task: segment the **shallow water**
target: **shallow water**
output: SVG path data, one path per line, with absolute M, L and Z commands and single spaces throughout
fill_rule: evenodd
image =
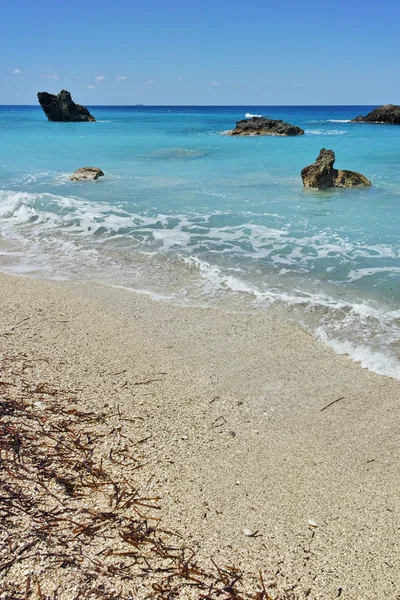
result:
M 3 270 L 49 277 L 95 280 L 150 292 L 182 302 L 223 302 L 244 310 L 263 309 L 299 323 L 341 352 L 346 352 L 372 370 L 400 378 L 400 212 L 399 127 L 348 122 L 352 117 L 369 112 L 372 107 L 244 107 L 92 107 L 97 123 L 48 123 L 39 107 L 0 107 L 1 150 L 0 161 L 0 258 Z M 372 189 L 319 191 L 303 190 L 300 175 L 301 168 L 314 161 L 321 147 L 334 149 L 337 157 L 336 167 L 360 171 L 373 181 Z M 307 135 L 292 138 L 233 138 L 223 134 L 248 113 L 280 118 L 302 127 Z M 76 168 L 87 165 L 102 167 L 107 176 L 94 183 L 72 183 L 67 178 Z

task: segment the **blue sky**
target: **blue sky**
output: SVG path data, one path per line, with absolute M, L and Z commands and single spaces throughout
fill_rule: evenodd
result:
M 400 2 L 337 0 L 333 2 L 298 0 L 265 1 L 205 0 L 194 3 L 189 0 L 80 0 L 15 0 L 2 5 L 2 33 L 0 37 L 0 104 L 35 104 L 37 91 L 57 92 L 64 88 L 70 90 L 76 101 L 85 104 L 224 104 L 237 105 L 310 104 L 365 104 L 400 103 L 400 80 L 398 76 Z

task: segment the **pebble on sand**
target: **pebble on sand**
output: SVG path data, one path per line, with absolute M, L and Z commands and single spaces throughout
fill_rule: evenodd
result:
M 255 534 L 255 532 L 248 528 L 244 528 L 243 531 L 244 535 L 248 537 L 253 537 Z
M 318 528 L 318 524 L 315 520 L 311 519 L 309 519 L 308 522 L 309 527 L 314 528 Z

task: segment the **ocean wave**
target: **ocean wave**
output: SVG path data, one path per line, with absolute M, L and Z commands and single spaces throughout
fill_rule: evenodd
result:
M 44 171 L 38 170 L 34 170 L 28 173 L 22 174 L 19 173 L 17 176 L 10 178 L 10 184 L 16 186 L 50 182 L 55 185 L 61 185 L 68 182 L 71 175 L 71 173 L 67 172 L 59 172 L 48 170 Z
M 9 224 L 14 231 L 31 226 L 36 233 L 46 231 L 59 229 L 63 231 L 93 236 L 101 230 L 114 233 L 126 228 L 149 226 L 165 226 L 169 219 L 168 215 L 160 214 L 150 217 L 128 212 L 113 205 L 104 204 L 88 201 L 76 196 L 65 196 L 48 193 L 34 193 L 0 190 L 0 221 L 5 226 Z
M 328 136 L 337 135 L 342 135 L 348 133 L 344 130 L 335 130 L 315 129 L 311 129 L 309 130 L 305 130 L 306 135 L 307 134 L 316 135 L 330 135 Z
M 352 121 L 349 119 L 313 119 L 308 121 L 309 124 L 321 124 L 319 125 L 330 123 L 348 123 Z
M 81 239 L 87 238 L 98 244 L 109 240 L 124 239 L 133 246 L 144 246 L 166 252 L 175 249 L 183 249 L 191 253 L 229 254 L 251 261 L 266 261 L 276 269 L 289 269 L 301 272 L 312 272 L 317 266 L 328 275 L 339 268 L 341 278 L 350 282 L 362 277 L 386 271 L 398 272 L 387 261 L 400 259 L 400 251 L 386 244 L 370 244 L 353 241 L 334 232 L 324 231 L 300 235 L 292 224 L 283 222 L 277 227 L 251 222 L 252 215 L 243 212 L 242 223 L 233 225 L 221 224 L 221 217 L 226 213 L 212 210 L 209 214 L 194 211 L 190 214 L 146 212 L 133 212 L 124 207 L 86 200 L 78 196 L 73 196 L 0 190 L 0 221 L 4 235 L 27 237 L 44 237 L 51 233 Z M 357 262 L 371 261 L 366 272 L 364 267 L 358 268 Z M 384 268 L 379 263 L 379 259 L 385 259 Z M 274 217 L 262 216 L 276 223 Z
M 288 223 L 274 227 L 250 222 L 251 215 L 243 213 L 243 223 L 226 225 L 229 214 L 222 211 L 186 214 L 139 214 L 120 206 L 86 200 L 78 196 L 0 190 L 0 224 L 2 236 L 18 242 L 12 249 L 14 253 L 3 257 L 8 265 L 3 270 L 19 273 L 41 272 L 51 277 L 89 276 L 115 283 L 137 281 L 138 285 L 125 285 L 143 291 L 150 277 L 147 263 L 138 268 L 138 254 L 147 256 L 146 260 L 167 261 L 169 274 L 176 261 L 194 272 L 194 278 L 181 277 L 180 290 L 187 285 L 196 287 L 201 281 L 200 293 L 213 298 L 223 292 L 243 296 L 261 307 L 282 307 L 321 339 L 325 339 L 339 352 L 345 352 L 364 366 L 391 376 L 400 376 L 400 369 L 391 349 L 400 341 L 400 312 L 368 300 L 351 299 L 346 287 L 338 294 L 333 293 L 338 282 L 348 284 L 366 277 L 399 277 L 400 269 L 395 263 L 400 257 L 400 250 L 384 244 L 357 243 L 330 231 L 318 231 L 311 235 L 301 234 Z M 157 282 L 163 267 L 157 267 Z M 143 273 L 143 277 L 136 278 L 137 269 Z M 22 246 L 25 250 L 23 254 L 18 251 Z
M 323 328 L 317 328 L 315 333 L 318 339 L 332 348 L 337 354 L 348 355 L 353 361 L 357 362 L 364 368 L 381 375 L 385 375 L 400 380 L 400 362 L 398 358 L 387 352 L 371 349 L 371 347 L 365 344 L 357 344 L 348 339 L 344 339 L 330 338 L 327 333 Z
M 248 113 L 246 113 L 245 116 L 245 118 L 250 119 L 248 118 L 258 117 L 262 117 L 263 115 Z
M 391 277 L 396 276 L 396 274 L 400 274 L 400 267 L 390 266 L 386 266 L 384 267 L 368 268 L 364 268 L 355 270 L 351 270 L 348 275 L 348 281 L 351 282 L 361 279 L 365 277 L 369 277 L 381 273 L 387 273 Z
M 204 282 L 204 293 L 212 296 L 219 293 L 228 291 L 250 296 L 258 305 L 265 306 L 281 305 L 290 311 L 294 311 L 298 308 L 302 309 L 302 324 L 320 340 L 329 345 L 339 354 L 346 354 L 364 368 L 380 374 L 400 379 L 400 359 L 392 352 L 392 345 L 397 344 L 400 339 L 400 310 L 389 310 L 383 306 L 374 306 L 364 301 L 355 300 L 352 302 L 336 298 L 320 292 L 307 293 L 299 289 L 262 288 L 230 272 L 224 272 L 219 267 L 193 256 L 180 258 L 190 269 L 196 268 Z

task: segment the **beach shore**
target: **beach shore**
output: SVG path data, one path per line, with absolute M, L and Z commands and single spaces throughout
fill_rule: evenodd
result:
M 245 314 L 222 309 L 178 306 L 106 286 L 43 281 L 0 274 L 0 328 L 2 357 L 23 354 L 34 360 L 29 377 L 63 388 L 76 390 L 81 404 L 93 411 L 117 408 L 126 419 L 127 437 L 145 439 L 141 447 L 147 462 L 138 475 L 143 493 L 161 496 L 162 520 L 165 527 L 180 531 L 185 542 L 195 547 L 201 560 L 234 565 L 252 573 L 261 569 L 267 578 L 294 598 L 397 599 L 400 593 L 400 418 L 400 382 L 366 371 L 345 356 L 340 356 L 299 328 L 271 319 L 264 313 Z M 250 537 L 243 535 L 244 527 L 257 534 Z

